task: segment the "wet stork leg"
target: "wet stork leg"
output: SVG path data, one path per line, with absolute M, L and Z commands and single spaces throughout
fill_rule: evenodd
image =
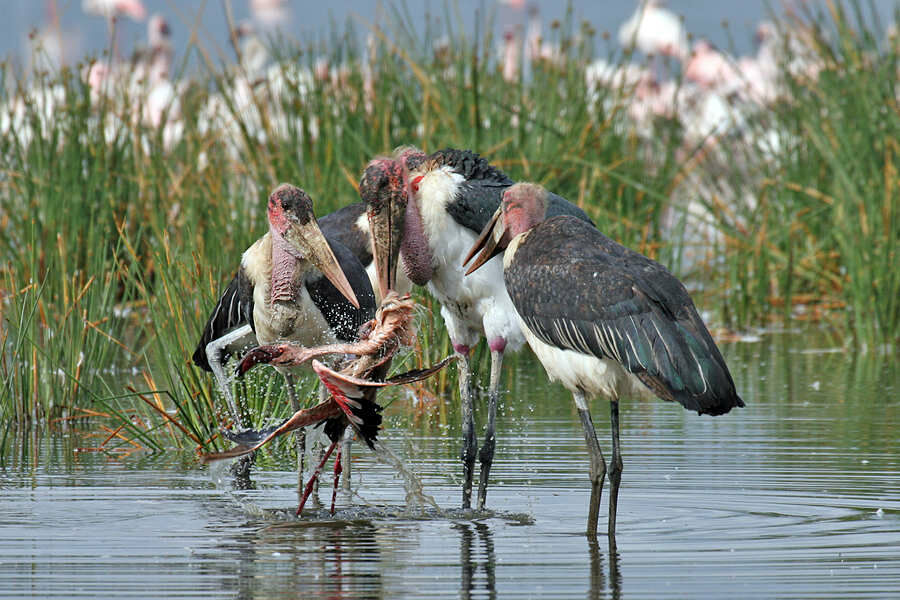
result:
M 575 400 L 583 427 L 585 439 L 590 455 L 591 496 L 589 510 L 587 530 L 588 535 L 596 535 L 603 482 L 607 469 L 603 454 L 599 444 L 586 400 L 583 392 L 579 390 L 574 393 Z
M 306 445 L 306 432 L 305 428 L 299 428 L 294 434 L 297 457 L 298 481 L 298 494 L 305 500 L 303 489 L 304 460 Z M 295 413 L 301 409 L 293 375 L 286 373 L 284 375 L 287 386 L 287 391 L 290 401 L 292 409 Z
M 238 430 L 243 429 L 239 409 L 231 388 L 231 382 L 222 359 L 228 349 L 238 352 L 248 349 L 256 344 L 256 338 L 250 325 L 244 325 L 208 343 L 205 348 L 206 356 L 217 383 L 225 399 L 235 425 Z
M 341 470 L 344 474 L 342 481 L 342 488 L 346 491 L 350 491 L 351 457 L 351 451 L 352 439 L 355 434 L 351 427 L 349 427 L 345 430 L 341 444 L 341 452 L 340 456 L 341 460 Z
M 608 528 L 608 535 L 610 539 L 614 539 L 615 533 L 617 505 L 617 500 L 623 464 L 620 452 L 619 435 L 619 406 L 618 401 L 614 400 L 610 402 L 612 444 L 612 456 L 610 461 L 608 473 L 610 484 Z
M 462 506 L 465 510 L 471 508 L 471 500 L 474 466 L 477 450 L 477 443 L 475 433 L 473 400 L 470 380 L 469 347 L 454 345 L 456 352 L 459 356 L 458 365 L 458 374 L 462 411 L 463 445 L 461 456 L 463 463 L 463 473 L 464 477 Z
M 491 361 L 491 368 L 489 394 L 488 419 L 486 427 L 485 438 L 479 453 L 481 468 L 478 495 L 478 510 L 483 510 L 485 506 L 489 475 L 493 460 L 496 443 L 495 438 L 495 428 L 496 412 L 498 400 L 501 369 L 503 358 L 503 349 L 498 349 L 497 342 L 492 342 Z
M 223 358 L 229 349 L 235 352 L 242 351 L 256 344 L 256 338 L 250 325 L 244 325 L 225 335 L 211 341 L 205 347 L 205 351 L 210 368 L 214 375 L 219 389 L 224 396 L 236 430 L 244 429 L 239 408 L 233 393 L 229 376 L 223 363 Z M 238 489 L 249 489 L 253 486 L 250 476 L 250 471 L 255 455 L 251 454 L 241 458 L 232 465 L 232 472 L 235 478 L 235 484 Z

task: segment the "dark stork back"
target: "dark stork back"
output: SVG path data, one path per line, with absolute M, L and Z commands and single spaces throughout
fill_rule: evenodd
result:
M 525 323 L 540 340 L 553 346 L 617 361 L 662 399 L 678 401 L 686 408 L 702 414 L 720 415 L 745 404 L 738 396 L 729 370 L 683 285 L 660 264 L 610 239 L 586 222 L 573 218 L 562 216 L 548 220 L 531 230 L 518 247 L 505 275 L 511 297 Z
M 368 224 L 364 230 L 358 226 L 361 218 L 366 217 L 366 206 L 364 202 L 355 202 L 317 219 L 320 229 L 329 241 L 336 241 L 344 245 L 355 255 L 362 265 L 366 268 L 373 260 Z
M 479 235 L 500 205 L 504 190 L 516 183 L 498 168 L 492 165 L 484 158 L 472 151 L 448 148 L 434 153 L 428 159 L 451 167 L 466 180 L 463 184 L 457 201 L 447 205 L 447 211 L 457 223 Z M 584 211 L 559 195 L 548 193 L 547 217 L 569 215 L 594 224 Z

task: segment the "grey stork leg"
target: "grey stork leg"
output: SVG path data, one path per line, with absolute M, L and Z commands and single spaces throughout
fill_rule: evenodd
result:
M 215 377 L 218 386 L 225 399 L 235 425 L 239 430 L 243 428 L 239 409 L 231 389 L 231 381 L 225 371 L 225 366 L 221 359 L 226 349 L 240 350 L 256 345 L 255 335 L 250 325 L 244 325 L 207 344 L 205 350 L 210 367 Z
M 575 400 L 583 427 L 585 439 L 590 455 L 591 497 L 588 516 L 587 535 L 596 535 L 603 482 L 606 474 L 606 464 L 596 434 L 588 406 L 583 393 L 579 391 L 574 393 Z
M 355 433 L 351 427 L 348 427 L 344 432 L 340 451 L 341 453 L 341 472 L 343 476 L 341 484 L 342 488 L 346 491 L 350 491 L 350 476 L 351 460 L 350 462 L 352 440 Z
M 303 480 L 305 451 L 306 447 L 306 432 L 305 428 L 300 428 L 294 433 L 297 456 L 298 482 L 298 496 L 303 498 L 304 492 L 304 484 Z M 292 409 L 295 413 L 300 409 L 300 404 L 293 376 L 285 372 L 284 376 L 287 386 L 287 391 L 290 401 Z
M 205 349 L 208 361 L 219 389 L 225 400 L 235 427 L 240 431 L 244 428 L 238 406 L 231 387 L 231 379 L 226 373 L 222 358 L 226 350 L 241 351 L 256 344 L 255 334 L 249 324 L 230 332 L 225 335 L 210 342 Z M 254 452 L 237 460 L 232 466 L 232 472 L 235 478 L 235 484 L 238 489 L 250 489 L 254 486 L 250 478 L 250 470 L 255 458 Z
M 479 452 L 479 458 L 481 466 L 478 496 L 478 511 L 484 510 L 485 506 L 489 475 L 493 460 L 495 448 L 495 428 L 496 412 L 498 401 L 501 368 L 503 359 L 503 352 L 498 350 L 491 350 L 491 368 L 489 394 L 488 418 L 484 441 Z
M 461 456 L 463 463 L 463 474 L 464 478 L 463 487 L 462 508 L 467 509 L 471 508 L 471 499 L 474 465 L 477 452 L 477 444 L 475 435 L 472 392 L 470 384 L 470 365 L 467 353 L 457 352 L 460 357 L 458 363 L 458 374 L 462 411 L 463 445 Z
M 612 454 L 609 466 L 610 493 L 609 498 L 608 535 L 611 539 L 615 537 L 617 502 L 623 464 L 620 452 L 619 435 L 619 406 L 618 401 L 610 401 L 610 406 L 612 441 Z

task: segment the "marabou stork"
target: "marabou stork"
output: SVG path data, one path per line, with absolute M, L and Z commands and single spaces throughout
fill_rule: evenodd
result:
M 590 474 L 592 489 L 588 520 L 588 534 L 596 533 L 602 484 L 608 469 L 595 434 L 586 397 L 601 395 L 609 399 L 611 410 L 612 456 L 609 466 L 610 490 L 608 533 L 614 540 L 617 498 L 622 468 L 619 446 L 618 398 L 655 395 L 701 414 L 720 415 L 743 405 L 726 364 L 682 283 L 660 264 L 612 240 L 585 221 L 566 216 L 548 217 L 551 194 L 536 184 L 518 184 L 505 191 L 503 201 L 464 261 L 468 262 L 480 251 L 467 273 L 473 272 L 503 251 L 503 277 L 526 339 L 552 380 L 558 380 L 574 394 L 591 458 Z
M 365 270 L 350 250 L 322 233 L 313 214 L 312 201 L 302 189 L 283 183 L 271 193 L 268 202 L 269 231 L 244 252 L 239 270 L 222 295 L 208 320 L 192 359 L 199 367 L 213 372 L 227 400 L 237 426 L 241 427 L 239 411 L 233 399 L 223 363 L 231 353 L 257 345 L 291 340 L 310 347 L 343 341 L 355 341 L 359 327 L 375 316 L 375 298 Z M 293 410 L 299 410 L 299 402 L 290 371 L 282 368 Z
M 515 182 L 474 152 L 447 148 L 427 156 L 413 149 L 406 149 L 396 157 L 407 169 L 408 194 L 400 245 L 400 255 L 409 280 L 418 285 L 424 285 L 441 304 L 441 313 L 455 351 L 459 356 L 459 379 L 463 421 L 463 508 L 470 508 L 475 455 L 477 451 L 474 424 L 468 355 L 471 348 L 485 335 L 491 352 L 491 367 L 488 417 L 483 445 L 479 454 L 481 465 L 477 508 L 484 509 L 489 473 L 495 449 L 495 420 L 500 372 L 504 351 L 518 349 L 525 342 L 511 301 L 503 284 L 501 261 L 493 261 L 475 276 L 465 277 L 462 259 L 499 206 L 502 193 Z M 549 198 L 548 215 L 569 214 L 591 226 L 591 221 L 584 212 L 561 197 L 551 194 Z

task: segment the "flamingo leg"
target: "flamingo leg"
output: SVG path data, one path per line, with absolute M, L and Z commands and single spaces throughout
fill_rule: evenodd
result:
M 342 462 L 343 448 L 339 448 L 337 456 L 334 465 L 334 484 L 333 486 L 330 513 L 333 517 L 335 513 L 336 498 L 340 476 L 343 470 Z
M 330 445 L 323 458 L 316 468 L 306 485 L 295 515 L 300 515 L 305 504 L 313 489 L 315 483 L 325 464 L 338 444 L 337 440 Z

